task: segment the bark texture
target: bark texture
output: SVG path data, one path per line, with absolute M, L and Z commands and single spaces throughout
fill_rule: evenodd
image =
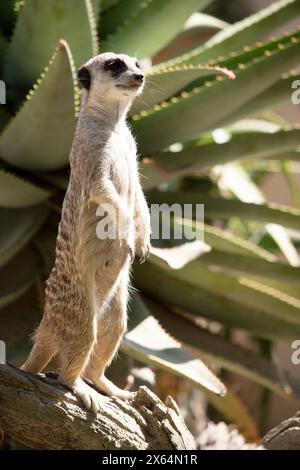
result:
M 28 446 L 38 449 L 56 449 L 111 450 L 117 449 L 128 450 L 158 449 L 169 450 L 191 450 L 195 449 L 195 442 L 187 428 L 173 399 L 169 397 L 165 406 L 158 397 L 145 387 L 141 387 L 130 402 L 124 402 L 118 399 L 103 396 L 103 407 L 102 412 L 96 415 L 85 410 L 76 398 L 69 390 L 58 384 L 52 376 L 35 376 L 19 370 L 9 365 L 0 365 L 0 428 L 11 437 Z
M 300 411 L 295 416 L 284 421 L 267 433 L 267 434 L 263 439 L 262 443 L 265 448 L 271 450 L 300 450 Z

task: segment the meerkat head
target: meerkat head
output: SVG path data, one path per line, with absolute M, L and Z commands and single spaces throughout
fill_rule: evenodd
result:
M 144 75 L 136 58 L 123 54 L 117 54 L 109 52 L 95 56 L 83 65 L 78 72 L 78 79 L 80 84 L 89 94 L 95 98 L 108 98 L 109 100 L 124 101 L 132 101 L 135 97 L 141 93 L 144 85 Z

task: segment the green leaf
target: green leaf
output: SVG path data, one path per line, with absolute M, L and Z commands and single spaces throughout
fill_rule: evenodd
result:
M 178 340 L 184 345 L 188 347 L 195 357 L 201 356 L 205 358 L 209 363 L 213 363 L 225 369 L 238 374 L 251 380 L 269 389 L 282 396 L 300 399 L 300 383 L 295 379 L 289 375 L 287 371 L 283 371 L 270 361 L 249 350 L 237 345 L 220 335 L 214 334 L 170 310 L 152 301 L 147 301 L 146 303 L 150 310 L 162 326 L 170 335 Z
M 256 115 L 264 111 L 278 106 L 285 102 L 290 102 L 292 93 L 293 92 L 292 83 L 296 80 L 300 80 L 300 75 L 294 72 L 285 75 L 268 89 L 261 93 L 251 100 L 226 117 L 219 125 L 226 126 L 248 116 Z
M 216 59 L 212 59 L 208 61 L 208 64 L 212 66 L 217 66 L 227 68 L 231 70 L 239 70 L 251 65 L 251 63 L 255 63 L 264 56 L 271 57 L 278 49 L 282 50 L 289 46 L 291 42 L 295 43 L 299 42 L 300 36 L 300 32 L 296 31 L 288 36 L 287 32 L 284 36 L 277 38 L 272 37 L 266 42 L 257 42 L 253 45 L 247 46 L 241 50 L 232 52 L 227 56 L 221 56 Z M 189 91 L 196 87 L 201 87 L 204 83 L 204 79 L 202 78 L 196 80 L 186 87 L 186 91 Z M 169 66 L 174 68 L 179 67 L 192 67 L 194 64 L 181 64 L 177 65 Z M 156 67 L 152 72 L 157 72 Z M 159 70 L 164 65 L 162 64 Z
M 264 259 L 268 261 L 276 261 L 277 258 L 271 253 L 269 251 L 265 250 L 251 242 L 234 235 L 227 230 L 223 230 L 219 228 L 204 224 L 197 220 L 194 221 L 187 218 L 177 217 L 179 216 L 172 217 L 172 213 L 170 213 L 170 218 L 162 218 L 162 223 L 157 227 L 157 222 L 156 217 L 152 217 L 152 237 L 155 241 L 160 233 L 159 229 L 164 228 L 164 233 L 168 233 L 168 228 L 170 228 L 170 234 L 172 235 L 172 230 L 180 235 L 179 240 L 186 240 L 185 234 L 190 235 L 192 230 L 193 238 L 197 241 L 203 241 L 212 247 L 218 250 L 238 254 Z M 163 241 L 160 245 L 171 247 L 178 246 L 178 238 L 174 239 L 170 236 L 168 239 Z
M 126 11 L 130 2 L 126 0 L 122 2 L 118 2 L 113 12 L 120 11 L 119 17 L 123 19 L 116 31 L 108 35 L 102 43 L 102 47 L 104 51 L 110 50 L 112 46 L 115 52 L 119 53 L 123 52 L 129 55 L 133 55 L 138 54 L 139 57 L 145 57 L 153 55 L 173 38 L 177 34 L 188 17 L 195 11 L 202 8 L 207 5 L 209 0 L 186 0 L 183 2 L 180 0 L 146 0 L 143 2 L 130 1 L 133 6 L 130 16 Z M 108 11 L 107 16 L 111 13 Z
M 251 413 L 244 404 L 237 394 L 230 390 L 224 398 L 208 393 L 206 395 L 211 406 L 217 410 L 218 414 L 224 417 L 227 423 L 234 425 L 245 438 L 249 442 L 259 442 L 259 433 L 256 422 Z M 224 433 L 221 427 L 225 424 L 221 422 L 218 425 Z
M 293 161 L 298 162 L 300 159 L 300 152 L 298 151 L 293 151 L 289 152 L 281 154 L 275 154 L 277 155 L 272 158 L 272 156 L 270 156 L 269 160 L 287 161 Z
M 6 171 L 0 170 L 0 207 L 16 209 L 14 208 L 23 208 L 40 204 L 48 199 L 51 195 L 51 193 L 43 188 L 39 187 L 32 183 L 24 179 L 22 179 L 12 173 Z
M 103 0 L 91 0 L 92 6 L 93 6 L 94 18 L 96 22 L 96 24 L 98 20 L 100 15 L 101 9 L 102 4 Z
M 71 53 L 65 41 L 60 43 L 47 69 L 33 91 L 30 94 L 27 100 L 16 116 L 12 119 L 3 132 L 0 138 L 0 153 L 2 158 L 12 165 L 28 170 L 48 170 L 57 169 L 64 166 L 68 163 L 68 155 L 71 147 L 75 126 L 75 79 Z
M 31 239 L 39 229 L 44 221 L 48 212 L 44 206 L 36 206 L 38 207 L 19 209 L 0 209 L 0 217 L 1 221 L 0 232 L 0 268 L 5 264 L 23 248 Z
M 232 136 L 228 142 L 221 144 L 213 142 L 205 144 L 194 145 L 177 152 L 164 152 L 153 156 L 155 163 L 160 167 L 160 171 L 168 173 L 174 172 L 175 175 L 189 173 L 210 168 L 216 165 L 220 165 L 237 160 L 253 159 L 260 159 L 272 157 L 276 159 L 276 155 L 295 150 L 299 147 L 300 139 L 300 129 L 289 129 L 271 133 L 255 132 L 246 132 Z
M 142 95 L 137 100 L 132 107 L 131 114 L 139 113 L 146 108 L 150 108 L 168 98 L 169 98 L 179 90 L 183 88 L 192 81 L 200 77 L 216 75 L 223 75 L 233 80 L 235 77 L 234 73 L 225 68 L 216 66 L 200 65 L 191 66 L 172 67 L 157 71 L 158 72 L 149 72 L 146 77 L 146 84 Z
M 222 395 L 226 394 L 226 389 L 220 381 L 200 360 L 196 360 L 181 347 L 179 343 L 168 335 L 149 312 L 139 296 L 135 294 L 132 300 L 131 316 L 132 318 L 128 331 L 123 342 L 125 351 L 136 359 L 143 362 L 154 365 L 186 379 L 194 385 L 207 388 L 215 393 Z M 153 343 L 153 334 L 155 337 L 155 346 Z
M 229 24 L 217 18 L 204 13 L 196 12 L 195 11 L 185 23 L 181 32 L 153 57 L 153 63 L 156 64 L 170 60 L 187 52 L 204 43 L 219 31 L 225 29 Z
M 26 90 L 30 88 L 47 64 L 58 42 L 62 39 L 67 41 L 74 55 L 74 62 L 77 67 L 97 53 L 97 35 L 92 6 L 90 0 L 49 0 L 45 1 L 35 0 L 27 0 L 19 13 L 16 26 L 7 58 L 4 77 L 5 81 L 11 86 L 18 87 Z
M 134 116 L 133 126 L 143 152 L 150 153 L 163 149 L 172 143 L 197 137 L 201 133 L 208 131 L 216 127 L 217 123 L 276 82 L 282 73 L 297 64 L 300 50 L 298 37 L 300 33 L 297 33 L 297 37 L 292 35 L 289 38 L 289 45 L 283 49 L 279 48 L 269 54 L 254 58 L 254 62 L 246 65 L 236 72 L 237 77 L 234 81 L 223 79 L 212 81 L 201 87 L 172 100 L 161 107 L 148 112 L 142 116 Z M 253 78 L 259 76 L 259 80 Z M 247 86 L 247 93 L 244 92 Z
M 278 291 L 245 278 L 240 278 L 210 269 L 197 263 L 190 263 L 182 269 L 172 270 L 156 260 L 154 265 L 154 259 L 152 255 L 151 261 L 143 265 L 136 263 L 134 267 L 134 277 L 136 286 L 156 299 L 163 304 L 183 309 L 191 313 L 209 318 L 220 322 L 231 327 L 241 328 L 250 331 L 260 337 L 271 338 L 293 338 L 300 334 L 300 317 L 299 300 Z
M 203 265 L 199 260 L 193 260 L 181 268 L 172 271 L 172 275 L 184 282 L 188 282 L 197 287 L 205 288 L 209 292 L 214 294 L 216 285 L 218 285 L 218 294 L 222 295 L 226 298 L 230 299 L 250 305 L 255 308 L 259 308 L 276 317 L 283 318 L 300 325 L 300 300 L 290 295 L 286 295 L 278 289 L 273 289 L 255 280 L 233 275 L 228 272 L 216 270 L 214 265 Z M 176 261 L 178 247 L 168 249 L 156 249 L 154 253 L 150 258 L 151 262 L 161 267 L 165 270 L 172 270 L 173 266 Z M 209 256 L 205 254 L 202 256 Z
M 260 204 L 265 203 L 265 198 L 261 190 L 257 187 L 243 168 L 236 163 L 232 163 L 220 167 L 219 172 L 220 173 L 218 183 L 223 190 L 229 190 L 242 201 L 247 202 L 252 202 Z M 274 224 L 267 224 L 265 227 L 266 231 L 270 234 L 288 261 L 293 266 L 300 266 L 300 258 L 291 240 L 291 238 L 284 227 Z
M 223 230 L 217 227 L 213 227 L 209 225 L 204 225 L 204 235 L 206 243 L 207 243 L 216 249 L 227 251 L 229 253 L 233 253 L 250 256 L 257 258 L 261 258 L 270 261 L 275 261 L 276 257 L 271 253 L 257 246 L 253 243 L 249 241 L 236 236 L 225 230 Z M 185 220 L 183 224 L 184 226 L 189 225 L 189 221 Z
M 0 309 L 15 301 L 25 293 L 32 285 L 36 279 L 42 267 L 42 259 L 34 248 L 27 246 L 27 247 L 2 268 L 0 272 Z
M 136 15 L 142 7 L 140 0 L 119 0 L 113 3 L 110 8 L 103 10 L 101 17 L 101 35 L 104 39 L 107 35 L 114 33 L 121 28 L 121 25 L 126 24 L 127 19 L 132 17 Z M 101 40 L 101 49 L 103 45 Z M 114 49 L 113 45 L 112 47 L 113 51 Z
M 170 205 L 177 203 L 184 208 L 183 204 L 192 204 L 195 213 L 196 204 L 204 204 L 205 217 L 217 219 L 227 220 L 232 217 L 237 217 L 244 220 L 278 224 L 300 231 L 300 210 L 292 207 L 288 207 L 270 203 L 263 204 L 247 203 L 234 199 L 218 198 L 192 192 L 172 191 L 164 191 L 154 190 L 147 193 L 147 199 L 150 204 L 159 204 L 166 203 Z M 193 212 L 193 218 L 196 216 Z
M 186 63 L 202 63 L 220 56 L 226 55 L 243 47 L 255 40 L 262 38 L 279 28 L 289 21 L 294 20 L 299 14 L 300 0 L 280 0 L 244 19 L 236 23 L 221 31 L 208 41 L 201 47 L 195 49 L 189 53 L 177 58 L 173 61 L 169 62 L 165 65 L 181 64 Z
M 300 269 L 292 266 L 277 262 L 271 262 L 264 260 L 231 253 L 230 254 L 219 250 L 214 250 L 209 253 L 205 254 L 198 259 L 200 263 L 213 268 L 214 267 L 220 268 L 237 275 L 242 274 L 252 278 L 253 277 L 264 281 L 272 279 L 283 282 L 296 284 L 299 289 L 300 287 Z

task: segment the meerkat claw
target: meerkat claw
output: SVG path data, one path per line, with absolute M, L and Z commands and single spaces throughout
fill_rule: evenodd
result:
M 86 409 L 95 413 L 100 413 L 102 406 L 102 402 L 101 404 L 102 398 L 100 394 L 82 380 L 80 379 L 73 388 L 74 393 L 83 403 Z
M 143 264 L 149 256 L 150 254 L 150 248 L 148 245 L 147 247 L 142 249 L 141 252 L 140 260 L 140 264 Z

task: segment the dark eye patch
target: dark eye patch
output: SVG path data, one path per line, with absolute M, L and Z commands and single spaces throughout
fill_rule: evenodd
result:
M 136 67 L 140 69 L 141 67 L 139 63 L 140 62 L 137 62 L 135 63 Z
M 91 78 L 89 70 L 84 66 L 82 66 L 79 70 L 77 76 L 78 76 L 78 80 L 80 84 L 83 88 L 88 89 L 90 88 L 91 80 Z
M 127 70 L 127 66 L 123 60 L 119 59 L 113 59 L 105 62 L 104 66 L 104 70 L 109 71 L 115 76 L 117 76 L 126 71 Z

